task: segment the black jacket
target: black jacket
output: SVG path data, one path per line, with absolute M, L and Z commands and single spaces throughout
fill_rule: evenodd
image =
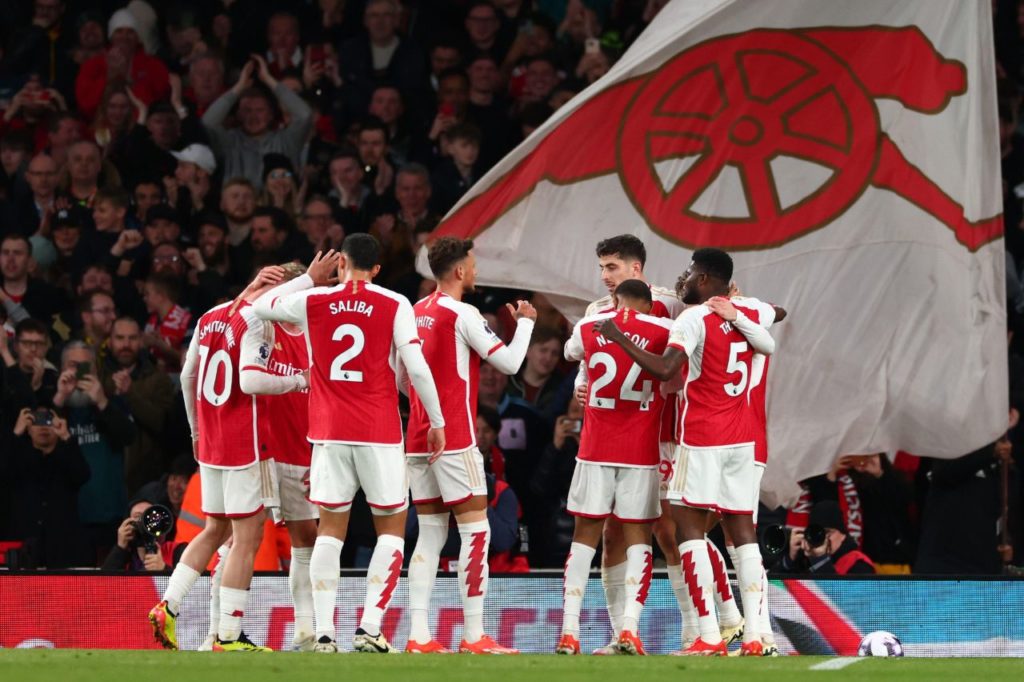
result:
M 25 543 L 28 553 L 37 567 L 58 568 L 92 565 L 92 560 L 82 541 L 78 512 L 78 491 L 90 476 L 90 471 L 73 436 L 68 442 L 60 442 L 52 453 L 45 455 L 33 446 L 28 436 L 15 437 L 11 435 L 6 440 L 0 460 L 0 473 L 10 484 L 10 508 L 11 530 L 15 538 Z

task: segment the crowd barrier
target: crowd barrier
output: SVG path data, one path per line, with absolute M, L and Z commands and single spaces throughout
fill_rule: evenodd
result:
M 902 640 L 907 656 L 1024 656 L 1024 620 L 1019 613 L 1024 600 L 1024 579 L 940 580 L 899 577 L 864 579 L 791 579 L 770 581 L 769 599 L 777 641 L 784 654 L 854 655 L 862 635 L 875 630 L 891 631 Z M 93 573 L 0 573 L 0 647 L 119 648 L 155 648 L 145 615 L 166 586 L 167 576 L 116 575 Z M 484 625 L 501 643 L 534 653 L 552 652 L 560 632 L 562 579 L 559 573 L 491 577 Z M 291 643 L 293 624 L 287 575 L 256 575 L 243 625 L 252 639 L 276 649 L 288 649 Z M 661 574 L 653 581 L 642 620 L 641 635 L 649 653 L 666 653 L 679 647 L 680 617 L 668 580 Z M 462 634 L 457 578 L 443 574 L 434 590 L 431 617 L 436 638 L 447 647 L 457 646 Z M 179 643 L 183 649 L 196 649 L 207 633 L 209 578 L 201 577 L 184 603 L 178 626 Z M 589 580 L 581 617 L 582 645 L 587 650 L 608 643 L 610 633 L 599 577 Z M 361 614 L 364 579 L 354 571 L 341 578 L 336 614 L 340 643 L 346 646 Z M 407 583 L 402 577 L 383 627 L 393 644 L 403 648 L 409 627 Z

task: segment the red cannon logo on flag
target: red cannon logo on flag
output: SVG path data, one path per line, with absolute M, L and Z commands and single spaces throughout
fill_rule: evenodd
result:
M 448 217 L 435 234 L 478 235 L 534 190 L 540 181 L 565 185 L 616 172 L 629 199 L 652 230 L 685 247 L 712 246 L 730 250 L 760 249 L 780 245 L 826 225 L 844 213 L 871 186 L 892 191 L 952 229 L 958 241 L 972 251 L 1002 234 L 1001 214 L 973 222 L 964 217 L 964 208 L 907 159 L 881 127 L 874 99 L 895 99 L 908 109 L 927 114 L 942 113 L 952 98 L 967 93 L 967 72 L 962 62 L 944 59 L 917 27 L 896 28 L 874 26 L 853 28 L 824 27 L 795 30 L 757 30 L 714 38 L 683 51 L 649 74 L 615 84 L 589 99 L 555 128 L 515 167 Z M 778 163 L 785 158 L 814 163 L 828 178 L 803 196 L 794 196 Z M 723 200 L 727 193 L 712 186 L 728 173 L 739 178 L 737 200 Z M 720 208 L 729 202 L 729 215 L 711 215 L 704 207 Z M 663 178 L 663 168 L 674 168 L 678 177 Z

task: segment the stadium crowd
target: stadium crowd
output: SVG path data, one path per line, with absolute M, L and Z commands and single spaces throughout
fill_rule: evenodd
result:
M 165 570 L 204 523 L 178 375 L 196 319 L 211 306 L 236 297 L 262 265 L 309 260 L 320 249 L 337 248 L 347 234 L 369 232 L 384 246 L 378 283 L 415 301 L 434 289 L 414 268 L 415 253 L 444 215 L 477 179 L 558 108 L 605 73 L 665 2 L 657 0 L 222 0 L 172 3 L 36 0 L 0 3 L 5 19 L 0 30 L 0 360 L 0 562 L 14 568 L 102 567 L 109 570 Z M 994 0 L 999 71 L 999 106 L 1006 231 L 1011 410 L 1009 436 L 956 460 L 933 460 L 924 453 L 837 453 L 833 472 L 802 482 L 804 494 L 790 510 L 761 510 L 762 543 L 774 549 L 775 570 L 791 572 L 1000 573 L 1005 564 L 1024 563 L 1018 413 L 1024 404 L 1024 210 L 1024 134 L 1018 120 L 1024 74 L 1024 2 Z M 539 316 L 523 367 L 511 378 L 484 363 L 480 372 L 477 438 L 488 465 L 493 571 L 562 567 L 574 527 L 565 510 L 583 411 L 572 397 L 575 368 L 561 358 L 570 325 L 542 294 L 481 288 L 471 299 L 507 343 L 516 327 L 504 304 L 526 296 Z M 144 552 L 137 519 L 153 503 L 171 508 L 178 524 L 156 554 Z M 363 566 L 375 541 L 369 511 L 356 503 L 342 565 Z M 256 568 L 277 569 L 284 563 L 270 535 Z M 458 556 L 455 527 L 442 556 Z M 802 528 L 823 528 L 820 544 Z

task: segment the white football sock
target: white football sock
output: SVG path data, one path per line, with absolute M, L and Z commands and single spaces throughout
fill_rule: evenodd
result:
M 200 573 L 184 563 L 180 561 L 175 567 L 168 581 L 167 587 L 162 598 L 167 602 L 169 611 L 176 616 L 180 613 L 181 602 L 192 588 Z
M 766 572 L 762 566 L 762 581 L 761 579 L 762 590 L 761 601 L 759 613 L 758 629 L 763 643 L 770 645 L 775 645 L 774 635 L 771 624 L 771 617 L 768 602 L 768 582 Z
M 383 617 L 398 583 L 403 559 L 404 539 L 393 535 L 379 535 L 367 571 L 367 588 L 362 619 L 359 627 L 372 636 L 380 635 L 380 628 Z
M 677 600 L 681 614 L 682 629 L 681 634 L 681 641 L 685 643 L 696 639 L 698 635 L 697 616 L 696 611 L 690 599 L 688 590 L 682 572 L 681 566 L 668 564 L 667 570 L 671 586 Z
M 679 548 L 684 578 L 697 614 L 700 637 L 705 643 L 713 645 L 722 641 L 718 621 L 715 613 L 712 593 L 714 580 L 707 545 L 704 540 L 693 540 L 682 543 Z
M 408 584 L 411 624 L 409 640 L 423 644 L 432 640 L 428 616 L 432 590 L 435 583 L 440 553 L 447 539 L 449 522 L 449 513 L 442 514 L 426 514 L 418 515 L 419 534 L 408 568 Z
M 744 636 L 744 642 L 760 641 L 760 611 L 762 595 L 762 580 L 764 572 L 758 543 L 749 543 L 736 548 L 738 562 L 736 566 L 738 581 L 738 586 L 743 604 L 743 611 L 747 615 Z
M 628 547 L 626 552 L 627 558 L 627 570 L 625 584 L 625 595 L 622 628 L 638 635 L 638 626 L 641 613 L 649 592 L 653 567 L 653 559 L 652 546 L 648 544 L 636 544 Z
M 210 616 L 210 621 L 208 634 L 216 637 L 219 631 L 220 611 L 220 590 L 222 583 L 223 569 L 225 565 L 225 561 L 230 548 L 229 544 L 224 544 L 217 549 L 218 561 L 211 575 L 210 596 L 209 610 Z
M 709 559 L 713 574 L 714 584 L 713 593 L 715 604 L 718 610 L 721 625 L 725 627 L 733 627 L 739 624 L 742 618 L 733 595 L 723 555 L 714 543 L 706 538 Z
M 322 535 L 317 537 L 310 560 L 310 575 L 315 624 L 315 634 L 318 639 L 323 636 L 329 637 L 332 641 L 336 639 L 334 616 L 340 570 L 340 555 L 344 542 L 331 536 Z
M 487 591 L 489 579 L 488 553 L 490 538 L 490 527 L 487 519 L 479 521 L 458 524 L 461 543 L 458 570 L 458 575 L 464 615 L 463 639 L 470 643 L 476 642 L 484 635 L 483 624 L 483 604 Z
M 602 565 L 602 580 L 610 622 L 614 638 L 617 639 L 622 628 L 622 616 L 624 608 L 625 590 L 626 562 L 614 566 L 608 567 Z
M 580 629 L 580 613 L 592 562 L 597 550 L 582 543 L 572 542 L 566 562 L 564 572 L 563 603 L 563 618 L 562 633 L 571 635 L 578 638 Z M 621 564 L 624 573 L 626 564 Z
M 218 629 L 218 640 L 223 641 L 234 641 L 238 639 L 242 629 L 242 622 L 248 599 L 248 590 L 244 590 L 221 586 L 220 591 L 220 604 L 221 608 Z
M 291 547 L 291 562 L 289 568 L 289 586 L 293 603 L 294 617 L 294 638 L 295 643 L 313 635 L 314 630 L 313 621 L 313 608 L 312 585 L 310 578 L 310 563 L 313 551 L 313 547 Z

